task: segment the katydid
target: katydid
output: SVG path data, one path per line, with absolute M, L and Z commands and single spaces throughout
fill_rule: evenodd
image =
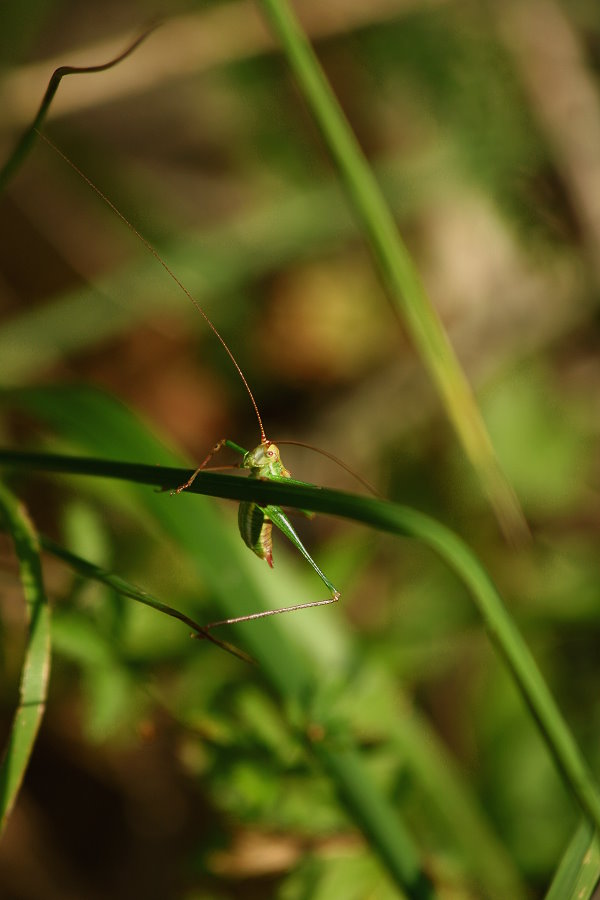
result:
M 46 137 L 39 135 L 73 168 L 139 239 L 194 305 L 225 350 L 234 366 L 248 394 L 259 425 L 260 443 L 254 449 L 249 451 L 229 439 L 223 438 L 214 447 L 186 482 L 173 491 L 172 495 L 185 491 L 210 461 L 225 446 L 244 457 L 238 467 L 249 472 L 249 477 L 302 485 L 307 483 L 293 479 L 281 460 L 278 446 L 266 436 L 258 406 L 248 382 L 231 349 L 203 308 L 174 273 L 155 248 L 92 181 Z M 239 507 L 238 522 L 240 533 L 245 543 L 260 559 L 264 559 L 272 568 L 272 525 L 276 526 L 301 553 L 328 589 L 330 595 L 324 599 L 306 602 L 280 608 L 262 611 L 203 625 L 205 631 L 221 625 L 235 624 L 287 612 L 332 604 L 339 600 L 340 593 L 309 554 L 282 508 L 275 505 L 261 506 L 253 502 L 241 502 Z M 332 454 L 298 441 L 281 441 L 302 446 L 323 454 L 341 466 L 369 489 L 373 490 L 365 480 Z
M 281 460 L 278 445 L 267 439 L 258 406 L 247 380 L 232 351 L 205 311 L 150 243 L 117 208 L 101 190 L 38 129 L 61 79 L 65 74 L 99 71 L 110 68 L 126 57 L 153 30 L 154 25 L 117 57 L 104 65 L 85 68 L 61 67 L 54 72 L 35 120 L 25 134 L 5 173 L 12 171 L 11 166 L 21 153 L 26 152 L 36 132 L 60 155 L 132 231 L 194 305 L 221 344 L 234 366 L 248 394 L 258 422 L 260 433 L 260 444 L 249 452 L 228 438 L 220 440 L 186 482 L 171 493 L 176 495 L 187 489 L 215 455 L 225 446 L 243 456 L 239 468 L 246 470 L 251 478 L 304 484 L 293 479 Z M 204 627 L 204 631 L 223 624 L 238 623 L 286 612 L 337 603 L 340 593 L 311 557 L 281 507 L 274 505 L 261 506 L 253 502 L 242 502 L 239 507 L 238 522 L 240 533 L 247 546 L 261 559 L 265 560 L 272 568 L 272 525 L 276 526 L 291 542 L 304 557 L 329 590 L 329 596 L 325 599 L 269 610 L 212 623 Z M 298 444 L 321 453 L 346 470 L 370 490 L 376 493 L 367 481 L 332 454 L 299 441 L 285 441 L 280 443 Z
M 305 558 L 330 591 L 329 598 L 255 613 L 210 623 L 203 628 L 208 629 L 227 624 L 233 624 L 297 610 L 326 605 L 337 602 L 340 596 L 339 592 L 310 556 L 282 508 L 275 505 L 260 506 L 253 502 L 240 502 L 238 513 L 238 524 L 240 533 L 247 546 L 261 559 L 265 560 L 273 568 L 272 547 L 272 529 L 273 523 L 286 536 Z M 259 415 L 261 442 L 254 450 L 248 451 L 229 439 L 222 439 L 214 447 L 202 463 L 185 483 L 170 493 L 177 494 L 187 489 L 216 453 L 225 446 L 244 456 L 239 467 L 249 471 L 250 477 L 301 485 L 306 483 L 294 479 L 282 463 L 278 446 L 266 438 Z

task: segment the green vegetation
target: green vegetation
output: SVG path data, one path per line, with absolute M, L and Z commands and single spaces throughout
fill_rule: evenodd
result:
M 269 50 L 246 6 L 218 2 L 168 22 L 115 70 L 61 84 L 45 126 L 58 146 L 125 212 L 203 305 L 237 356 L 257 399 L 269 438 L 297 438 L 336 453 L 379 486 L 385 501 L 348 494 L 346 478 L 322 458 L 296 448 L 281 448 L 295 478 L 340 490 L 261 482 L 203 472 L 186 496 L 152 490 L 182 483 L 182 459 L 166 447 L 165 434 L 199 460 L 223 434 L 248 447 L 259 440 L 247 396 L 222 348 L 190 305 L 88 187 L 45 145 L 17 158 L 3 204 L 2 283 L 8 302 L 0 323 L 2 466 L 1 517 L 17 551 L 3 551 L 1 719 L 8 744 L 1 771 L 4 835 L 0 847 L 0 894 L 52 898 L 66 873 L 77 896 L 140 894 L 183 898 L 302 897 L 590 897 L 600 875 L 597 692 L 597 401 L 594 233 L 573 167 L 583 135 L 574 114 L 561 129 L 552 117 L 552 81 L 519 50 L 548 21 L 556 54 L 576 43 L 561 74 L 563 88 L 584 103 L 590 135 L 598 86 L 590 53 L 599 23 L 584 2 L 568 20 L 547 0 L 536 24 L 510 3 L 502 18 L 451 3 L 390 13 L 385 3 L 332 22 L 298 5 L 355 138 L 284 2 L 262 1 L 281 53 Z M 342 603 L 214 631 L 233 653 L 188 635 L 210 621 L 320 598 L 323 585 L 276 534 L 272 572 L 238 538 L 234 505 L 197 495 L 278 503 L 320 513 L 297 526 L 316 561 L 342 590 Z M 84 48 L 77 66 L 109 59 L 76 30 L 77 12 L 48 5 L 38 9 L 38 55 L 70 63 L 65 46 Z M 39 104 L 50 70 L 29 105 L 6 107 L 5 159 Z M 35 30 L 11 17 L 15 46 L 25 47 Z M 14 96 L 25 69 L 12 68 L 4 81 Z M 49 848 L 48 857 L 29 854 L 34 836 Z M 49 607 L 53 663 L 47 699 Z M 149 85 L 147 59 L 163 73 Z M 395 308 L 386 304 L 372 260 Z

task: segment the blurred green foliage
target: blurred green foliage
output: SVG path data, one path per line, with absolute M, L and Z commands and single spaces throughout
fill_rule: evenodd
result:
M 320 58 L 389 199 L 473 383 L 497 451 L 532 524 L 533 544 L 515 553 L 503 543 L 432 393 L 385 304 L 318 137 L 280 58 L 247 46 L 242 4 L 197 4 L 198 26 L 222 44 L 222 65 L 185 70 L 115 99 L 94 100 L 48 125 L 52 137 L 160 249 L 224 332 L 253 387 L 270 435 L 311 441 L 340 455 L 397 500 L 422 508 L 458 529 L 487 563 L 593 768 L 600 768 L 598 702 L 598 358 L 597 275 L 583 241 L 578 199 L 491 5 L 447 3 L 400 5 L 392 17 L 376 4 L 359 27 L 351 20 L 316 41 Z M 294 729 L 264 674 L 189 638 L 186 627 L 80 579 L 47 557 L 45 585 L 52 600 L 54 664 L 46 717 L 21 797 L 0 849 L 0 894 L 22 898 L 131 896 L 172 897 L 384 898 L 398 896 Z M 411 827 L 441 897 L 542 897 L 579 820 L 525 706 L 486 637 L 462 585 L 422 548 L 321 519 L 298 525 L 319 564 L 343 589 L 343 607 L 285 617 L 279 624 L 295 653 L 310 660 L 322 686 L 319 711 L 348 728 L 367 759 L 371 777 Z M 0 205 L 0 340 L 3 380 L 10 385 L 94 383 L 118 396 L 196 460 L 224 433 L 248 447 L 258 440 L 248 401 L 220 347 L 122 227 L 48 149 L 40 145 Z M 137 494 L 111 482 L 17 477 L 12 480 L 36 524 L 75 551 L 208 622 L 218 608 L 210 578 L 199 578 L 194 554 L 162 533 Z M 12 15 L 3 33 L 7 80 L 28 62 L 85 47 L 105 35 L 135 33 L 146 10 L 89 2 Z M 315 308 L 299 302 L 306 285 L 322 286 L 346 270 L 369 285 L 368 314 L 386 340 L 379 354 L 347 356 L 343 369 L 311 363 Z M 255 577 L 274 606 L 316 596 L 320 585 L 278 541 L 273 574 L 242 548 L 223 565 L 222 580 L 234 592 Z M 0 714 L 5 735 L 16 704 L 24 623 L 13 563 L 2 543 Z M 7 410 L 0 423 L 3 445 L 75 449 L 66 428 Z M 592 0 L 564 10 L 597 95 L 600 22 Z M 318 483 L 340 484 L 335 469 L 289 448 L 294 475 Z M 122 437 L 106 432 L 89 453 L 128 459 Z M 321 355 L 335 357 L 350 345 L 343 321 L 329 332 Z M 7 108 L 0 144 L 6 156 L 19 127 Z M 275 640 L 262 622 L 246 625 L 249 643 Z M 209 528 L 197 537 L 198 554 L 217 555 Z M 180 47 L 159 42 L 152 53 L 177 61 Z M 237 542 L 235 511 L 226 504 L 220 514 Z M 31 90 L 31 104 L 40 100 L 49 72 Z M 321 287 L 316 306 L 329 309 L 327 288 Z M 73 415 L 82 435 L 87 427 L 77 407 Z

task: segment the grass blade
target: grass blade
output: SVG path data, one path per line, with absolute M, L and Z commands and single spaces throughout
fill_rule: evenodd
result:
M 64 76 L 74 74 L 87 74 L 101 72 L 111 68 L 116 65 L 132 53 L 158 25 L 152 25 L 143 33 L 120 54 L 111 61 L 98 65 L 82 67 L 76 67 L 67 65 L 58 67 L 53 73 L 37 113 L 33 121 L 20 138 L 15 148 L 6 162 L 0 169 L 0 193 L 4 190 L 9 182 L 26 158 L 32 148 L 39 130 L 44 122 L 53 99 Z
M 600 846 L 597 833 L 589 822 L 583 821 L 579 825 L 562 858 L 546 896 L 546 900 L 587 900 L 591 898 L 600 877 Z
M 45 550 L 66 563 L 75 571 L 86 578 L 94 580 L 106 585 L 121 595 L 154 609 L 187 625 L 198 636 L 211 642 L 247 663 L 255 663 L 253 659 L 242 651 L 231 644 L 217 639 L 201 625 L 180 611 L 162 602 L 143 589 L 126 581 L 121 577 L 105 570 L 93 563 L 78 556 L 55 542 L 46 536 L 40 535 L 40 543 Z
M 4 486 L 0 485 L 0 520 L 12 536 L 19 563 L 20 574 L 28 610 L 29 632 L 22 671 L 19 702 L 0 768 L 0 835 L 4 829 L 17 797 L 40 726 L 45 707 L 50 668 L 50 614 L 43 585 L 37 537 L 23 509 L 13 496 Z
M 394 534 L 412 537 L 427 545 L 456 572 L 470 592 L 493 642 L 504 659 L 523 698 L 535 717 L 543 738 L 572 794 L 586 815 L 600 828 L 600 794 L 593 777 L 529 650 L 483 566 L 460 538 L 444 526 L 422 513 L 390 502 L 309 485 L 303 486 L 255 480 L 201 471 L 191 488 L 191 492 L 235 500 L 251 500 L 263 505 L 271 503 L 347 518 Z M 182 483 L 191 475 L 189 470 L 121 463 L 91 459 L 0 451 L 0 464 L 124 479 L 170 489 Z M 265 642 L 259 642 L 255 654 L 260 663 Z
M 436 896 L 421 866 L 418 851 L 402 820 L 377 783 L 363 757 L 349 728 L 330 737 L 330 723 L 314 715 L 313 701 L 319 689 L 313 666 L 274 618 L 263 620 L 261 627 L 238 630 L 260 667 L 260 673 L 277 693 L 285 709 L 296 711 L 290 725 L 305 744 L 309 734 L 323 734 L 323 739 L 309 742 L 346 810 L 396 884 L 408 897 L 422 900 Z M 128 485 L 121 490 L 135 493 L 144 514 L 158 521 L 168 536 L 193 560 L 224 617 L 266 608 L 254 558 L 211 503 L 199 496 L 175 499 L 157 492 Z M 116 446 L 124 457 L 152 459 L 157 465 L 139 467 L 134 464 L 107 464 L 114 477 L 136 472 L 138 477 L 129 480 L 144 485 L 149 477 L 156 483 L 177 477 L 176 459 L 123 407 L 98 391 L 74 388 L 19 390 L 5 394 L 12 402 L 53 425 L 64 439 L 109 455 Z M 59 472 L 69 458 L 40 455 L 31 470 L 45 463 Z M 87 470 L 87 474 L 108 475 L 106 463 L 99 460 Z M 18 465 L 25 457 L 3 454 L 4 462 Z M 80 475 L 90 461 L 79 458 Z M 234 483 L 244 484 L 246 480 L 233 478 Z
M 286 0 L 258 0 L 259 5 L 279 40 L 305 99 L 318 125 L 361 222 L 394 307 L 398 308 L 417 349 L 442 398 L 457 434 L 506 535 L 511 541 L 520 542 L 528 536 L 528 529 L 518 500 L 499 464 L 471 388 L 397 229 L 391 212 L 305 35 Z

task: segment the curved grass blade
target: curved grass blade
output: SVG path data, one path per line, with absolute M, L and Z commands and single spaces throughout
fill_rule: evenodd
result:
M 417 349 L 445 405 L 449 417 L 507 538 L 516 543 L 527 539 L 529 532 L 520 504 L 497 459 L 487 430 L 468 381 L 398 231 L 389 207 L 306 37 L 286 0 L 257 0 L 259 5 L 279 40 L 305 100 L 319 127 L 360 220 L 393 305 L 398 308 Z
M 394 534 L 412 537 L 428 546 L 455 571 L 470 592 L 492 640 L 506 663 L 516 685 L 538 724 L 542 737 L 562 774 L 566 784 L 586 815 L 600 828 L 600 793 L 594 779 L 527 646 L 483 566 L 463 541 L 446 527 L 418 511 L 390 502 L 309 485 L 285 484 L 211 473 L 205 470 L 198 475 L 189 492 L 237 500 L 249 500 L 264 506 L 270 503 L 347 518 Z M 170 489 L 176 487 L 191 476 L 189 470 L 128 464 L 92 459 L 0 451 L 0 464 L 123 479 Z M 259 642 L 256 657 L 261 663 L 261 646 Z M 26 391 L 29 396 L 40 391 Z
M 59 67 L 53 72 L 37 113 L 33 121 L 23 134 L 9 158 L 0 170 L 0 192 L 2 192 L 25 159 L 32 148 L 37 134 L 43 123 L 63 77 L 72 74 L 87 74 L 105 71 L 116 65 L 128 56 L 157 28 L 159 23 L 154 23 L 120 54 L 112 60 L 102 64 L 84 67 L 77 67 L 65 65 Z
M 45 709 L 50 668 L 50 614 L 44 590 L 37 537 L 22 507 L 9 491 L 0 483 L 0 521 L 11 534 L 19 562 L 19 569 L 28 610 L 29 632 L 21 676 L 20 695 L 19 703 L 0 768 L 0 835 L 4 829 L 19 792 Z
M 258 627 L 237 630 L 260 666 L 260 675 L 269 680 L 290 716 L 289 725 L 305 743 L 309 734 L 321 734 L 323 739 L 308 741 L 313 754 L 327 772 L 331 786 L 345 807 L 345 812 L 362 832 L 370 847 L 401 891 L 408 897 L 423 900 L 436 896 L 423 870 L 415 844 L 399 814 L 376 781 L 348 726 L 331 737 L 330 723 L 314 716 L 312 701 L 321 688 L 312 663 L 273 616 Z M 199 496 L 176 499 L 154 491 L 124 484 L 119 492 L 135 499 L 145 517 L 151 517 L 195 564 L 223 617 L 264 608 L 263 583 L 253 556 L 208 500 Z M 109 456 L 117 451 L 122 457 L 151 459 L 157 465 L 147 466 L 108 464 L 114 477 L 135 471 L 139 477 L 129 480 L 143 484 L 150 478 L 155 485 L 182 483 L 181 468 L 174 468 L 177 459 L 123 406 L 99 391 L 72 387 L 66 388 L 27 389 L 3 394 L 5 400 L 47 422 L 69 443 Z M 63 471 L 58 457 L 40 456 L 38 460 Z M 97 468 L 87 469 L 87 474 L 108 474 L 100 460 Z M 233 484 L 244 485 L 246 480 L 232 478 Z M 82 475 L 88 461 L 80 459 Z M 12 454 L 13 465 L 22 456 Z M 30 471 L 41 466 L 28 465 Z M 5 463 L 10 458 L 2 453 Z
M 243 651 L 228 642 L 219 640 L 202 626 L 180 611 L 162 602 L 143 589 L 126 581 L 121 577 L 107 571 L 64 548 L 45 535 L 40 535 L 40 543 L 45 550 L 66 563 L 74 570 L 86 578 L 94 580 L 106 585 L 121 595 L 148 606 L 185 624 L 194 632 L 193 636 L 205 639 L 246 663 L 255 664 L 255 660 Z

